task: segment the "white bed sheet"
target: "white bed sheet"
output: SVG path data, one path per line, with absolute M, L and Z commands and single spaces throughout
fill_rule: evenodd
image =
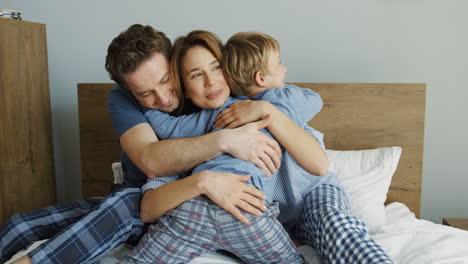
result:
M 404 204 L 398 203 L 393 203 L 385 206 L 386 220 L 386 224 L 381 226 L 375 230 L 371 235 L 389 254 L 396 263 L 401 264 L 455 264 L 468 263 L 468 231 L 466 231 L 442 225 L 423 220 L 416 219 L 415 217 Z M 204 255 L 193 260 L 189 264 L 199 264 L 203 263 L 218 264 L 238 264 L 242 262 L 214 253 Z M 131 250 L 124 245 L 121 245 L 99 261 L 100 264 L 111 264 L 115 263 Z M 309 264 L 324 264 L 314 249 L 309 246 L 302 246 L 298 248 Z M 41 243 L 42 241 L 34 244 L 26 251 L 20 252 L 11 259 L 15 259 L 25 254 Z
M 372 236 L 388 253 L 394 259 L 395 263 L 412 264 L 426 263 L 443 264 L 468 263 L 468 231 L 433 223 L 429 221 L 416 219 L 415 217 L 404 204 L 398 203 L 392 203 L 385 207 L 386 217 L 386 224 L 377 229 Z

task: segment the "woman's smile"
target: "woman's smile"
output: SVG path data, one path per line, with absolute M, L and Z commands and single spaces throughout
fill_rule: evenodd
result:
M 207 94 L 206 97 L 208 99 L 213 100 L 219 98 L 222 94 L 223 90 L 222 89 L 218 89 L 218 90 L 213 91 Z

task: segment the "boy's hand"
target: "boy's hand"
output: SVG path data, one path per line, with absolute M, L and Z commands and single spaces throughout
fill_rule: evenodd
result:
M 270 107 L 274 107 L 269 102 L 260 100 L 258 101 L 246 100 L 244 101 L 236 102 L 225 109 L 216 117 L 214 125 L 215 128 L 235 128 L 244 125 L 248 123 L 257 121 L 265 117 L 272 112 Z

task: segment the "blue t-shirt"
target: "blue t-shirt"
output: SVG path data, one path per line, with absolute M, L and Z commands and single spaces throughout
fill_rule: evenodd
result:
M 113 127 L 118 139 L 129 129 L 141 123 L 148 123 L 148 121 L 144 115 L 144 108 L 134 97 L 129 90 L 118 85 L 117 84 L 110 92 L 108 96 L 108 109 L 112 122 Z M 138 169 L 125 153 L 122 153 L 121 163 L 124 174 L 124 187 L 140 187 L 147 182 L 147 176 L 139 169 Z
M 286 85 L 285 88 L 277 89 L 268 89 L 252 98 L 244 97 L 233 98 L 229 97 L 222 107 L 215 109 L 204 109 L 198 112 L 183 116 L 175 117 L 163 112 L 156 110 L 148 110 L 145 114 L 154 130 L 160 139 L 192 137 L 198 136 L 217 130 L 212 128 L 216 117 L 223 109 L 236 102 L 248 99 L 268 101 L 289 117 L 292 121 L 301 126 L 309 120 L 320 111 L 322 105 L 315 102 L 321 102 L 320 96 L 311 90 L 291 85 Z M 243 175 L 251 175 L 250 183 L 266 194 L 268 200 L 272 202 L 275 185 L 277 178 L 277 172 L 270 177 L 266 177 L 262 170 L 252 163 L 235 158 L 227 154 L 222 154 L 195 167 L 192 173 L 195 173 L 206 170 L 221 172 L 226 172 Z M 266 129 L 260 130 L 267 135 L 273 137 Z M 165 181 L 165 179 L 159 179 L 159 181 Z M 285 153 L 283 147 L 281 152 Z

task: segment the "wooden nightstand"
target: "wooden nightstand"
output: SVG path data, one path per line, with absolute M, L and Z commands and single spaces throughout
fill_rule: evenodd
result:
M 468 218 L 444 218 L 443 221 L 443 225 L 445 225 L 461 229 L 466 230 L 468 231 Z

